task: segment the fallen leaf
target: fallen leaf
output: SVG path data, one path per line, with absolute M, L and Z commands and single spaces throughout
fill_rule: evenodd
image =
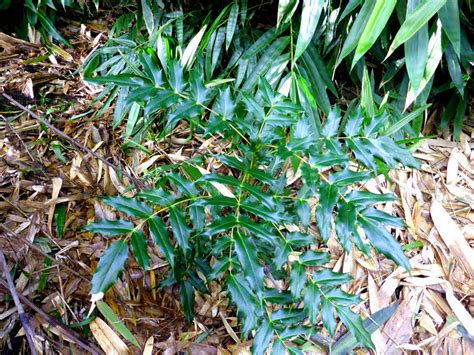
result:
M 107 324 L 107 323 L 100 318 L 97 318 L 90 323 L 90 328 L 93 335 L 97 341 L 100 346 L 104 351 L 108 355 L 115 355 L 129 354 L 129 350 L 127 346 L 120 338 Z
M 434 224 L 443 240 L 452 253 L 456 260 L 464 271 L 472 278 L 474 278 L 474 251 L 467 242 L 459 228 L 440 203 L 433 199 L 431 203 L 431 207 L 430 211 Z
M 153 354 L 154 342 L 154 337 L 152 336 L 150 337 L 149 337 L 145 344 L 143 351 L 143 355 L 151 355 Z

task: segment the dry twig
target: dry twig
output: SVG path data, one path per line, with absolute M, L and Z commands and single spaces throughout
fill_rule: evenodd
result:
M 50 123 L 34 113 L 29 109 L 18 102 L 6 93 L 2 93 L 2 96 L 6 98 L 11 104 L 19 108 L 46 126 L 51 130 L 61 137 L 65 139 L 74 145 L 78 148 L 90 154 L 98 159 L 106 165 L 114 170 L 130 179 L 134 183 L 136 188 L 140 189 L 144 187 L 144 183 L 139 179 L 119 168 L 102 157 L 89 148 L 83 145 L 73 138 L 70 137 L 66 134 L 52 125 Z
M 92 345 L 91 345 L 84 339 L 71 330 L 65 325 L 61 322 L 57 320 L 49 315 L 23 295 L 17 293 L 17 297 L 20 298 L 23 303 L 32 309 L 36 312 L 49 323 L 53 326 L 57 328 L 61 333 L 78 345 L 91 354 L 98 355 L 102 353 Z M 0 285 L 7 289 L 11 291 L 6 282 L 0 279 Z
M 29 347 L 32 355 L 36 355 L 37 353 L 34 341 L 35 334 L 29 323 L 28 318 L 25 313 L 21 302 L 20 302 L 18 293 L 11 277 L 5 257 L 3 252 L 0 248 L 0 263 L 6 279 L 7 280 L 6 284 L 2 279 L 2 284 L 8 289 L 12 297 L 16 307 L 23 328 L 25 332 Z

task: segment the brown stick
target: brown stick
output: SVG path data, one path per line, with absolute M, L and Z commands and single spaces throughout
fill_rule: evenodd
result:
M 26 297 L 20 293 L 21 294 L 17 294 L 23 303 L 32 309 L 36 312 L 49 323 L 53 326 L 57 328 L 61 333 L 85 350 L 94 355 L 99 355 L 103 353 L 92 345 L 88 343 L 88 341 L 84 339 L 71 330 L 65 325 L 61 322 L 52 317 L 38 307 Z M 0 285 L 9 290 L 8 284 L 3 280 L 0 279 Z
M 74 139 L 70 137 L 60 130 L 55 127 L 47 121 L 42 118 L 34 113 L 29 109 L 18 102 L 6 93 L 2 93 L 3 98 L 4 97 L 12 104 L 28 114 L 46 126 L 51 130 L 61 137 L 65 139 L 80 149 L 90 154 L 98 159 L 106 165 L 118 172 L 127 177 L 134 182 L 135 186 L 139 189 L 143 188 L 144 186 L 143 182 L 139 179 L 133 176 L 112 164 L 89 148 L 83 145 Z
M 37 355 L 37 353 L 34 341 L 35 334 L 29 323 L 28 318 L 24 311 L 22 304 L 19 299 L 17 291 L 10 274 L 10 271 L 6 262 L 4 254 L 0 248 L 0 263 L 4 273 L 7 281 L 6 285 L 12 297 L 18 312 L 20 321 L 25 332 L 29 347 L 32 355 Z M 4 281 L 1 280 L 3 285 Z

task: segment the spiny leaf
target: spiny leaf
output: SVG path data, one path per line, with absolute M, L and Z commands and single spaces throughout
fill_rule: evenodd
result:
M 111 244 L 111 245 L 105 252 L 100 259 L 99 263 L 92 279 L 92 287 L 90 292 L 92 295 L 96 295 L 100 293 L 104 293 L 115 284 L 119 275 L 123 270 L 128 256 L 128 246 L 126 240 L 117 240 Z
M 397 243 L 391 234 L 382 226 L 372 219 L 363 217 L 358 219 L 361 226 L 364 230 L 371 244 L 381 253 L 388 258 L 394 261 L 399 265 L 403 267 L 407 270 L 410 270 L 411 268 L 410 264 L 401 247 L 399 243 Z
M 254 354 L 265 354 L 265 353 L 269 346 L 269 344 L 272 339 L 274 334 L 274 330 L 270 322 L 266 318 L 260 326 L 254 338 L 253 343 L 252 349 Z
M 348 274 L 334 272 L 328 269 L 323 269 L 314 273 L 313 274 L 313 280 L 317 285 L 324 286 L 339 286 L 343 284 L 347 283 L 353 278 Z
M 316 209 L 316 216 L 318 228 L 324 241 L 328 240 L 331 234 L 332 228 L 332 216 L 333 210 L 337 202 L 338 196 L 338 190 L 336 186 L 332 184 L 321 183 L 320 188 L 320 199 L 319 204 Z
M 271 321 L 275 323 L 280 323 L 284 325 L 289 325 L 293 323 L 297 323 L 303 321 L 305 318 L 305 313 L 303 309 L 295 309 L 283 308 L 276 311 L 271 314 Z
M 320 266 L 325 264 L 329 262 L 330 260 L 330 256 L 328 253 L 322 252 L 317 252 L 312 250 L 308 250 L 304 252 L 299 256 L 299 260 L 303 265 L 308 266 Z
M 315 283 L 310 281 L 306 284 L 304 299 L 304 308 L 308 315 L 309 319 L 312 324 L 317 324 L 317 318 L 319 315 L 319 310 L 321 302 L 321 292 L 319 288 Z
M 397 302 L 391 305 L 376 312 L 369 317 L 363 321 L 362 329 L 365 329 L 370 335 L 374 332 L 388 321 L 395 312 L 398 307 Z M 359 338 L 358 340 L 350 331 L 343 336 L 335 342 L 331 350 L 333 354 L 338 355 L 346 354 L 352 352 L 353 349 L 356 348 L 359 343 Z
M 165 225 L 160 217 L 156 216 L 148 220 L 148 225 L 150 229 L 150 232 L 156 244 L 161 251 L 165 256 L 169 263 L 172 269 L 174 268 L 174 250 L 173 246 L 170 242 L 168 232 Z
M 189 322 L 192 320 L 194 316 L 194 301 L 195 297 L 194 293 L 194 289 L 190 281 L 186 280 L 187 281 L 182 282 L 180 286 L 180 297 L 183 307 L 184 313 Z
M 148 269 L 151 259 L 147 251 L 147 242 L 146 237 L 142 231 L 134 231 L 131 236 L 131 242 L 133 253 L 138 264 L 145 272 Z
M 301 291 L 303 290 L 305 282 L 306 282 L 306 270 L 303 264 L 299 263 L 300 262 L 296 262 L 292 264 L 292 268 L 290 278 L 290 288 L 291 292 L 294 297 L 300 297 Z
M 322 299 L 322 304 L 321 315 L 324 327 L 326 328 L 331 336 L 333 336 L 335 332 L 336 328 L 336 322 L 334 312 L 334 308 L 330 301 L 327 297 L 323 296 Z
M 190 235 L 191 231 L 186 222 L 183 211 L 175 207 L 169 209 L 169 213 L 170 223 L 173 234 L 176 239 L 178 243 L 185 251 L 190 249 L 189 240 Z
M 364 327 L 364 325 L 360 317 L 354 313 L 346 306 L 338 306 L 336 309 L 339 316 L 348 329 L 356 338 L 362 345 L 368 348 L 375 349 L 375 346 L 372 341 L 369 333 Z
M 234 233 L 235 246 L 235 250 L 242 266 L 244 274 L 254 290 L 260 289 L 263 285 L 263 278 L 264 274 L 263 269 L 258 260 L 257 254 L 255 251 L 255 246 L 250 239 L 250 238 L 243 235 L 239 232 Z
M 351 237 L 356 231 L 356 209 L 354 205 L 350 203 L 341 203 L 338 207 L 338 211 L 335 223 L 336 230 L 337 236 L 342 246 L 346 252 L 350 252 L 352 246 L 351 241 Z
M 119 211 L 125 213 L 131 217 L 144 218 L 149 218 L 153 214 L 153 210 L 146 202 L 142 202 L 135 198 L 129 198 L 121 196 L 108 196 L 102 199 L 102 200 L 109 205 Z
M 237 306 L 239 315 L 243 320 L 244 325 L 242 331 L 245 337 L 257 324 L 257 320 L 261 312 L 257 307 L 258 303 L 256 296 L 251 290 L 250 286 L 241 274 L 235 274 L 231 273 L 227 278 L 226 283 L 230 293 L 231 299 Z
M 134 228 L 134 224 L 132 222 L 120 219 L 115 221 L 105 220 L 100 221 L 92 223 L 84 227 L 84 229 L 94 233 L 110 236 L 115 236 L 125 234 L 132 232 Z

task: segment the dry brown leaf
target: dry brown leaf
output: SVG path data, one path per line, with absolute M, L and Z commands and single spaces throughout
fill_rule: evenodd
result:
M 372 314 L 376 312 L 381 309 L 383 309 L 381 305 L 382 301 L 379 297 L 379 290 L 371 274 L 372 273 L 368 273 L 368 288 L 369 298 L 368 296 L 370 310 Z
M 143 355 L 151 355 L 153 354 L 154 342 L 154 337 L 152 336 L 150 337 L 149 337 L 145 344 L 143 352 Z
M 52 181 L 52 195 L 51 200 L 57 200 L 58 197 L 62 186 L 63 180 L 60 178 L 53 178 Z M 52 234 L 52 224 L 54 217 L 54 213 L 56 204 L 51 204 L 50 207 L 48 215 L 48 229 L 51 234 Z
M 385 336 L 387 349 L 386 353 L 392 353 L 401 344 L 408 343 L 414 332 L 412 320 L 418 308 L 419 300 L 422 289 L 412 289 L 399 306 L 394 314 L 387 322 L 383 328 L 382 334 Z
M 442 285 L 446 293 L 446 300 L 454 313 L 458 319 L 463 325 L 468 333 L 472 336 L 474 336 L 474 320 L 473 318 L 458 299 L 454 295 L 453 290 L 451 284 L 447 283 Z
M 222 322 L 223 322 L 228 334 L 229 334 L 236 343 L 236 344 L 240 344 L 241 343 L 240 339 L 227 321 L 222 313 L 223 312 L 219 312 L 219 316 L 221 317 Z
M 107 355 L 115 355 L 130 354 L 129 350 L 127 346 L 113 330 L 100 318 L 97 318 L 90 323 L 90 328 L 93 335 L 97 342 Z
M 450 250 L 457 261 L 463 269 L 472 278 L 474 278 L 474 250 L 470 247 L 459 228 L 440 203 L 433 199 L 431 203 L 430 213 L 434 223 L 438 231 L 444 242 Z
M 432 319 L 427 314 L 423 312 L 418 319 L 420 326 L 433 335 L 437 335 L 437 332 L 436 327 Z
M 456 148 L 451 151 L 447 166 L 446 181 L 447 184 L 455 183 L 457 179 L 458 175 L 459 167 L 459 158 L 460 154 L 463 154 Z

